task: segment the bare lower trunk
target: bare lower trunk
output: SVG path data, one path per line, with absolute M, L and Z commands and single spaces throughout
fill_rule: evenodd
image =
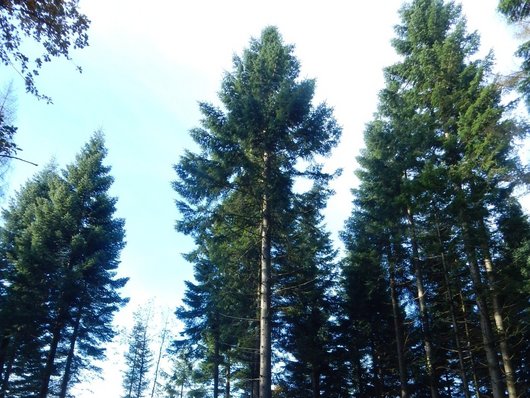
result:
M 467 225 L 464 221 L 463 226 L 463 233 L 464 249 L 466 253 L 471 277 L 475 293 L 477 306 L 479 311 L 479 316 L 485 353 L 486 353 L 487 365 L 490 378 L 493 398 L 501 398 L 505 396 L 496 350 L 494 344 L 494 334 L 490 323 L 488 307 L 484 293 L 484 289 L 476 256 L 474 247 L 470 244 L 469 230 Z
M 462 381 L 462 391 L 465 398 L 470 398 L 468 383 L 465 367 L 464 357 L 459 334 L 456 314 L 456 310 L 453 299 L 454 297 L 450 283 L 448 266 L 445 257 L 443 245 L 439 225 L 440 224 L 436 223 L 438 242 L 440 247 L 441 259 L 444 277 L 445 287 L 450 311 L 454 337 L 459 361 L 459 368 Z
M 230 398 L 231 390 L 231 371 L 230 358 L 231 357 L 227 356 L 225 367 L 225 398 Z
M 439 396 L 437 386 L 438 384 L 434 366 L 434 357 L 430 327 L 430 323 L 428 317 L 428 311 L 425 296 L 425 291 L 423 279 L 423 274 L 419 257 L 419 253 L 415 226 L 414 215 L 409 207 L 407 211 L 408 218 L 411 230 L 411 240 L 413 253 L 412 258 L 416 281 L 417 295 L 420 316 L 420 320 L 423 334 L 426 368 L 429 380 L 429 385 L 432 398 L 438 398 Z
M 407 384 L 407 374 L 405 365 L 404 354 L 403 336 L 401 316 L 396 288 L 395 273 L 395 266 L 391 257 L 390 249 L 388 247 L 388 258 L 390 278 L 390 289 L 394 323 L 394 330 L 396 342 L 398 365 L 400 384 L 400 394 L 401 398 L 408 398 L 409 396 Z
M 214 331 L 214 349 L 213 378 L 214 386 L 213 396 L 214 398 L 218 398 L 219 392 L 219 340 L 219 336 L 218 329 Z
M 475 363 L 476 363 L 471 340 L 471 335 L 468 324 L 467 315 L 467 311 L 464 298 L 461 289 L 459 292 L 460 304 L 463 318 L 464 328 L 466 338 L 467 342 L 466 344 L 471 364 L 471 368 L 473 379 L 473 383 L 475 390 L 475 396 L 479 397 L 480 386 L 477 375 L 476 367 Z
M 270 158 L 268 152 L 265 152 L 263 156 L 264 165 L 263 176 L 264 191 L 262 198 L 261 242 L 260 279 L 260 359 L 259 382 L 259 398 L 271 398 L 271 312 L 270 308 L 271 300 L 271 257 L 270 214 L 270 206 L 268 189 L 270 170 Z
M 47 398 L 48 395 L 50 379 L 52 374 L 55 363 L 55 359 L 58 345 L 61 337 L 61 332 L 63 325 L 61 321 L 57 320 L 55 323 L 54 328 L 52 334 L 52 340 L 49 347 L 46 361 L 41 380 L 41 384 L 39 392 L 39 398 Z
M 73 361 L 75 350 L 75 345 L 78 337 L 79 331 L 80 322 L 82 313 L 80 309 L 75 320 L 74 327 L 72 334 L 70 338 L 70 346 L 68 351 L 67 358 L 65 365 L 65 368 L 61 384 L 61 388 L 59 398 L 65 398 L 67 393 L 68 387 L 69 382 L 71 377 L 71 369 Z
M 9 380 L 12 372 L 13 366 L 15 360 L 17 349 L 17 339 L 16 337 L 12 339 L 10 344 L 8 342 L 6 349 L 3 366 L 3 373 L 0 373 L 1 377 L 0 398 L 5 398 L 8 390 L 9 384 Z M 11 345 L 11 350 L 8 346 Z
M 154 398 L 155 392 L 156 392 L 157 382 L 159 371 L 161 359 L 165 342 L 167 333 L 168 317 L 167 315 L 166 318 L 164 325 L 164 328 L 162 332 L 161 341 L 159 348 L 159 350 L 156 364 L 155 369 L 153 381 L 153 385 L 151 393 L 151 398 Z
M 313 363 L 312 365 L 311 374 L 312 394 L 312 398 L 320 398 L 320 372 L 318 364 Z
M 508 393 L 509 398 L 517 398 L 517 393 L 513 367 L 509 350 L 502 312 L 502 307 L 497 292 L 497 283 L 492 260 L 489 252 L 489 248 L 487 244 L 483 242 L 482 246 L 482 250 L 484 258 L 484 264 L 486 271 L 490 294 L 492 300 L 493 314 L 496 330 L 500 343 L 499 343 L 502 360 Z M 483 229 L 485 235 L 485 226 L 481 225 Z

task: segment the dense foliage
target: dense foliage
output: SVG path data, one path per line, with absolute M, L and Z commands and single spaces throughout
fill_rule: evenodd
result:
M 103 164 L 106 152 L 101 134 L 95 134 L 76 158 L 61 174 L 53 166 L 38 174 L 23 187 L 3 214 L 4 225 L 0 231 L 0 255 L 2 260 L 0 268 L 0 365 L 1 384 L 0 397 L 46 397 L 50 395 L 66 397 L 70 386 L 78 380 L 79 370 L 93 368 L 93 359 L 103 359 L 105 350 L 102 344 L 111 340 L 115 333 L 111 324 L 114 313 L 127 301 L 118 294 L 127 279 L 116 277 L 119 254 L 124 245 L 124 222 L 114 216 L 116 200 L 107 194 L 113 180 L 109 174 L 110 168 Z

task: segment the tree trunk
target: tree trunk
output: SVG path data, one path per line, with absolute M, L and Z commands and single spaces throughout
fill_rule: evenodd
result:
M 50 344 L 46 361 L 44 369 L 42 374 L 41 383 L 39 394 L 39 398 L 47 398 L 48 394 L 49 386 L 50 379 L 53 372 L 54 364 L 58 345 L 61 337 L 61 333 L 63 326 L 63 321 L 62 323 L 63 316 L 59 315 L 52 332 L 52 340 Z
M 9 335 L 4 335 L 1 340 L 0 343 L 0 376 L 3 375 L 4 371 L 4 366 L 6 361 L 9 344 L 11 339 L 10 339 Z
M 318 364 L 314 363 L 313 363 L 311 367 L 311 376 L 312 394 L 312 398 L 320 398 L 320 368 Z
M 136 396 L 138 398 L 142 397 L 142 387 L 144 375 L 146 371 L 145 366 L 146 368 L 146 359 L 145 354 L 147 347 L 148 342 L 147 333 L 147 324 L 149 320 L 150 316 L 150 312 L 151 308 L 150 307 L 148 315 L 146 319 L 146 324 L 144 325 L 143 334 L 142 345 L 140 351 L 141 355 L 140 356 L 140 366 L 138 372 L 138 380 Z
M 225 398 L 230 398 L 231 388 L 230 381 L 231 383 L 231 371 L 230 358 L 228 355 L 226 359 L 225 370 Z
M 478 308 L 484 348 L 486 355 L 488 371 L 490 376 L 493 398 L 501 398 L 505 396 L 504 391 L 497 354 L 494 344 L 494 336 L 492 328 L 490 324 L 489 314 L 482 281 L 474 247 L 470 243 L 470 235 L 467 223 L 463 221 L 462 226 L 464 249 L 466 253 L 468 265 L 474 289 Z M 461 213 L 462 220 L 464 218 Z
M 74 327 L 72 334 L 70 338 L 70 345 L 65 365 L 65 368 L 61 384 L 61 388 L 59 398 L 65 398 L 68 388 L 68 384 L 70 380 L 71 374 L 71 368 L 73 361 L 75 350 L 75 346 L 76 342 L 79 332 L 80 321 L 82 316 L 82 311 L 83 310 L 79 309 L 77 316 L 75 320 Z
M 475 396 L 479 397 L 480 386 L 478 380 L 475 362 L 475 358 L 473 353 L 473 349 L 471 339 L 471 335 L 468 324 L 467 315 L 467 311 L 463 294 L 459 287 L 459 292 L 460 304 L 463 318 L 464 328 L 466 338 L 467 342 L 467 349 L 469 354 L 473 379 L 473 382 L 475 390 Z
M 4 362 L 4 369 L 3 373 L 0 373 L 1 377 L 0 398 L 5 398 L 9 385 L 9 381 L 11 374 L 16 355 L 18 342 L 16 336 L 11 343 L 11 350 L 7 349 L 6 350 Z
M 214 350 L 213 373 L 213 397 L 218 398 L 219 392 L 219 369 L 220 363 L 219 356 L 220 358 L 219 349 L 219 330 L 217 325 L 214 331 Z
M 407 215 L 411 230 L 412 256 L 412 261 L 415 274 L 416 283 L 421 326 L 422 326 L 424 344 L 426 367 L 429 380 L 429 384 L 432 398 L 438 398 L 439 396 L 437 386 L 438 384 L 434 366 L 434 355 L 432 345 L 432 338 L 430 329 L 430 325 L 427 306 L 425 298 L 425 291 L 421 266 L 415 226 L 414 216 L 410 207 L 407 210 Z
M 263 180 L 262 209 L 261 232 L 260 289 L 260 359 L 259 382 L 259 398 L 271 398 L 271 312 L 270 308 L 271 300 L 271 247 L 270 224 L 270 200 L 269 196 L 270 172 L 270 154 L 266 151 L 263 155 Z
M 486 227 L 483 222 L 481 226 L 482 230 L 483 240 L 481 246 L 488 283 L 488 286 L 492 301 L 493 314 L 496 330 L 500 343 L 499 343 L 502 360 L 508 393 L 509 398 L 517 398 L 516 384 L 514 377 L 514 372 L 511 360 L 511 356 L 509 350 L 502 312 L 502 306 L 501 306 L 497 291 L 497 283 L 493 265 L 488 245 L 485 240 L 487 236 Z
M 151 398 L 153 398 L 156 390 L 157 381 L 159 370 L 162 354 L 165 341 L 167 332 L 167 326 L 168 320 L 166 316 L 166 318 L 164 328 L 162 332 L 161 341 L 158 354 L 155 370 L 154 374 L 153 385 L 151 393 Z
M 409 396 L 407 384 L 407 374 L 405 365 L 403 339 L 402 341 L 403 330 L 399 305 L 396 288 L 395 273 L 395 267 L 391 255 L 391 251 L 389 247 L 387 247 L 390 279 L 390 289 L 394 323 L 394 329 L 396 341 L 397 354 L 400 383 L 400 394 L 401 398 L 408 398 Z
M 436 221 L 436 226 L 438 242 L 440 249 L 442 266 L 443 270 L 445 286 L 450 311 L 454 337 L 459 361 L 459 365 L 460 375 L 462 379 L 462 391 L 465 398 L 470 398 L 468 383 L 465 367 L 464 357 L 459 334 L 458 331 L 458 326 L 455 306 L 453 300 L 454 297 L 451 286 L 448 271 L 448 266 L 446 261 L 440 229 L 438 221 Z

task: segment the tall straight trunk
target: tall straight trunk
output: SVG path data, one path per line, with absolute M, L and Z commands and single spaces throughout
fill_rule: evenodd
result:
M 383 373 L 381 367 L 381 358 L 375 343 L 372 338 L 370 342 L 370 346 L 372 353 L 373 370 L 372 371 L 374 379 L 373 383 L 374 387 L 375 392 L 373 396 L 382 398 L 384 397 L 383 386 Z
M 160 345 L 156 364 L 153 381 L 153 385 L 151 393 L 151 398 L 154 398 L 154 396 L 156 389 L 158 376 L 160 365 L 163 350 L 167 333 L 168 316 L 166 316 L 166 321 L 165 319 L 164 327 L 162 332 L 161 341 Z
M 4 369 L 3 373 L 0 373 L 1 377 L 0 380 L 1 384 L 0 389 L 0 398 L 5 398 L 9 385 L 9 380 L 11 375 L 14 362 L 16 357 L 17 349 L 18 342 L 16 337 L 17 336 L 13 337 L 11 342 L 6 349 L 4 361 Z M 8 349 L 9 345 L 11 346 L 11 349 Z
M 4 367 L 6 360 L 11 338 L 10 338 L 9 334 L 4 334 L 1 339 L 0 342 L 0 376 L 3 375 L 4 371 Z
M 75 350 L 75 345 L 79 334 L 79 330 L 82 313 L 82 309 L 80 308 L 74 322 L 74 326 L 70 340 L 70 344 L 68 352 L 63 376 L 61 384 L 61 388 L 59 398 L 65 398 L 67 393 L 68 387 L 69 382 L 71 377 L 71 369 L 73 361 Z
M 395 339 L 396 339 L 396 347 L 397 351 L 398 367 L 400 382 L 400 398 L 408 398 L 409 396 L 407 384 L 407 374 L 405 365 L 403 337 L 403 329 L 399 304 L 396 286 L 395 273 L 395 265 L 392 258 L 390 247 L 387 247 L 387 252 L 389 268 L 391 302 L 393 314 Z
M 420 315 L 420 320 L 423 334 L 425 357 L 426 367 L 429 380 L 429 385 L 432 398 L 438 398 L 439 396 L 437 385 L 438 383 L 434 365 L 434 354 L 432 344 L 432 339 L 428 315 L 428 311 L 425 296 L 425 291 L 423 278 L 423 274 L 420 261 L 414 216 L 410 207 L 407 210 L 407 215 L 411 230 L 412 256 L 412 261 L 415 275 L 417 292 L 417 297 Z
M 471 339 L 471 334 L 469 328 L 467 317 L 467 311 L 463 294 L 460 288 L 458 293 L 460 300 L 460 305 L 463 318 L 464 330 L 467 342 L 466 344 L 471 364 L 472 375 L 473 377 L 473 382 L 475 390 L 475 396 L 479 397 L 480 385 L 478 379 L 475 362 L 476 364 L 475 358 L 473 353 L 473 349 Z
M 505 397 L 502 379 L 497 354 L 494 343 L 494 335 L 489 318 L 489 312 L 485 295 L 479 267 L 476 255 L 475 249 L 471 244 L 469 228 L 461 212 L 464 249 L 466 255 L 477 303 L 484 347 L 491 384 L 493 398 L 500 398 Z
M 150 308 L 149 311 L 146 322 L 144 326 L 142 341 L 142 345 L 140 351 L 140 366 L 138 372 L 138 382 L 137 386 L 136 397 L 139 398 L 142 396 L 142 387 L 144 376 L 146 372 L 146 355 L 145 355 L 147 347 L 148 342 L 147 333 L 147 323 L 150 317 Z
M 227 356 L 225 366 L 225 398 L 230 398 L 231 390 L 231 369 L 230 358 L 228 354 Z
M 444 275 L 445 289 L 447 293 L 447 296 L 451 318 L 453 334 L 458 355 L 459 363 L 460 376 L 462 380 L 462 391 L 465 398 L 470 398 L 468 383 L 465 367 L 465 365 L 462 347 L 458 330 L 459 330 L 458 325 L 455 306 L 453 301 L 454 297 L 449 277 L 449 271 L 444 252 L 443 244 L 439 224 L 437 219 L 436 223 L 436 227 L 438 242 L 440 249 L 442 266 Z
M 64 326 L 62 320 L 64 316 L 63 312 L 61 310 L 60 314 L 54 325 L 52 333 L 52 340 L 49 347 L 45 365 L 42 375 L 41 380 L 41 384 L 38 397 L 41 398 L 47 398 L 49 389 L 49 385 L 51 377 L 55 363 L 55 359 L 59 342 L 61 338 L 61 333 Z
M 218 326 L 216 326 L 214 332 L 214 352 L 213 375 L 213 397 L 218 398 L 219 392 L 219 370 L 220 362 L 219 357 L 220 359 L 219 338 L 219 333 Z
M 497 285 L 497 279 L 495 275 L 494 268 L 490 253 L 489 247 L 486 240 L 487 238 L 487 231 L 483 221 L 481 222 L 482 238 L 481 248 L 484 260 L 484 265 L 486 272 L 489 290 L 491 298 L 493 310 L 493 317 L 495 324 L 497 334 L 499 339 L 499 343 L 502 360 L 508 393 L 509 398 L 517 398 L 517 393 L 513 367 L 509 350 L 502 312 L 502 307 L 499 299 Z
M 261 242 L 260 277 L 260 343 L 259 398 L 271 398 L 271 336 L 271 260 L 270 203 L 269 190 L 270 180 L 270 155 L 266 150 L 263 155 L 263 190 L 262 199 Z
M 312 394 L 312 398 L 320 398 L 320 367 L 318 363 L 312 363 L 311 368 L 311 382 Z

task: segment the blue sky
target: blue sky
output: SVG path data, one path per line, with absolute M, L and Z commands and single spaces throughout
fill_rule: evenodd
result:
M 335 116 L 343 128 L 343 138 L 328 163 L 330 168 L 343 167 L 343 175 L 333 184 L 337 193 L 330 201 L 326 214 L 328 227 L 336 237 L 351 209 L 350 189 L 354 187 L 355 156 L 362 146 L 363 129 L 376 109 L 378 92 L 383 86 L 382 68 L 397 60 L 390 44 L 394 25 L 399 21 L 397 11 L 402 2 L 397 0 L 345 1 L 303 1 L 207 0 L 185 1 L 155 0 L 81 0 L 81 7 L 92 21 L 89 47 L 73 53 L 73 61 L 57 60 L 44 66 L 37 83 L 40 90 L 54 99 L 54 105 L 48 105 L 24 93 L 22 80 L 5 67 L 0 68 L 3 83 L 13 78 L 17 100 L 17 142 L 23 150 L 21 156 L 42 166 L 54 158 L 62 166 L 70 162 L 95 130 L 102 129 L 105 133 L 109 155 L 107 161 L 115 178 L 112 194 L 118 197 L 118 216 L 126 218 L 127 246 L 121 257 L 120 274 L 132 278 L 123 293 L 131 298 L 131 304 L 117 319 L 125 325 L 134 306 L 154 296 L 162 306 L 177 307 L 183 294 L 184 280 L 192 279 L 192 268 L 179 255 L 192 249 L 191 240 L 174 232 L 174 224 L 178 215 L 174 204 L 175 196 L 170 184 L 174 177 L 172 168 L 185 148 L 194 148 L 187 131 L 199 124 L 198 100 L 216 103 L 223 72 L 231 69 L 232 55 L 247 46 L 250 37 L 257 37 L 266 25 L 277 25 L 286 43 L 295 44 L 295 52 L 302 64 L 302 77 L 317 78 L 316 101 L 325 101 L 335 109 Z M 499 69 L 506 72 L 515 69 L 516 63 L 512 56 L 515 46 L 511 33 L 495 10 L 497 0 L 464 0 L 463 7 L 471 29 L 478 29 L 481 35 L 484 51 L 495 47 Z M 41 168 L 13 161 L 8 180 L 11 193 Z M 103 388 L 109 396 L 119 394 L 121 382 L 109 369 L 106 381 L 93 385 L 94 389 Z M 83 68 L 83 74 L 76 73 L 75 64 Z

